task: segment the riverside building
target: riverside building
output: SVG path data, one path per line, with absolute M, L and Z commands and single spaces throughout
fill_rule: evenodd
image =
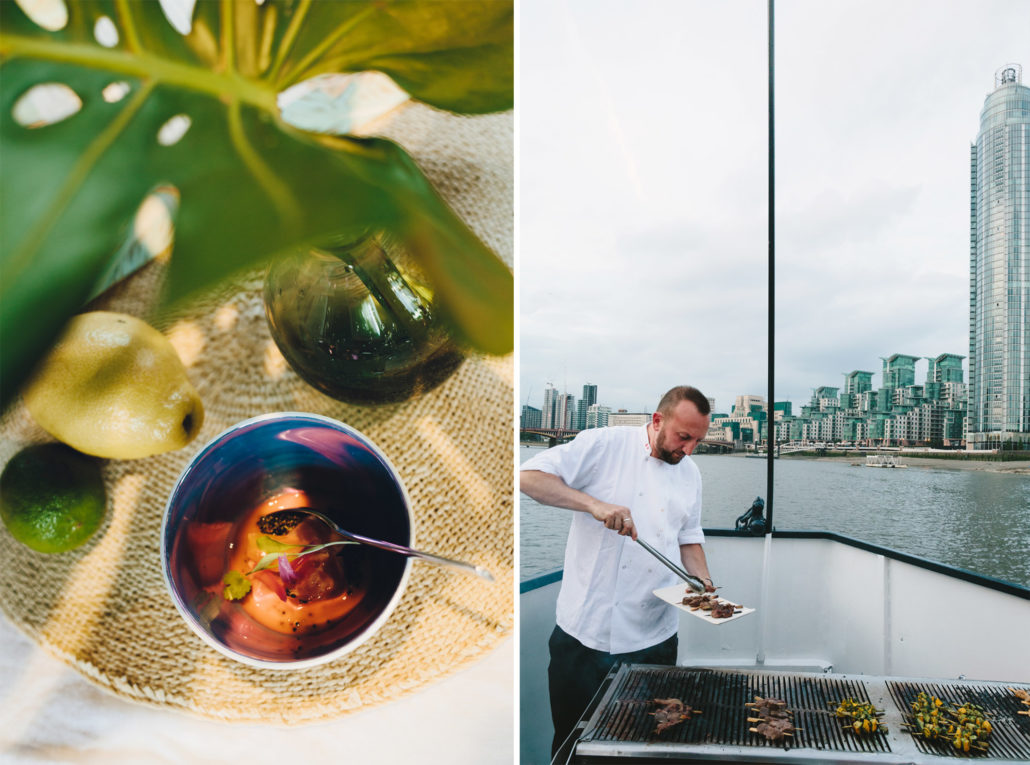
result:
M 594 403 L 587 408 L 585 428 L 592 428 L 607 427 L 609 424 L 609 416 L 611 412 L 611 408 L 607 406 Z
M 548 383 L 544 391 L 544 400 L 541 421 L 542 427 L 550 429 L 558 427 L 555 423 L 555 411 L 559 394 L 558 390 Z
M 614 412 L 610 412 L 608 416 L 608 426 L 639 426 L 644 425 L 651 421 L 651 413 L 642 412 L 638 413 L 632 413 L 623 409 Z
M 535 428 L 541 428 L 543 422 L 541 410 L 527 404 L 522 406 L 520 421 L 520 426 L 522 429 Z
M 920 357 L 896 354 L 883 359 L 882 388 L 872 389 L 872 372 L 856 371 L 845 374 L 845 392 L 838 395 L 839 388 L 825 385 L 815 389 L 809 402 L 797 416 L 785 415 L 775 421 L 775 436 L 777 443 L 793 442 L 877 446 L 959 447 L 963 438 L 967 389 L 962 379 L 962 355 L 944 354 L 929 358 L 926 383 L 915 383 L 915 363 Z
M 1022 84 L 1022 66 L 1010 63 L 996 72 L 994 90 L 985 99 L 975 144 L 971 146 L 971 176 L 969 381 L 966 443 L 968 449 L 1030 448 L 1030 89 Z
M 763 440 L 766 431 L 767 413 L 767 406 L 764 398 L 756 395 L 738 395 L 729 415 L 718 413 L 711 416 L 712 425 L 732 436 L 724 440 L 730 440 L 743 446 L 753 444 Z M 712 430 L 710 426 L 710 439 Z
M 562 393 L 548 383 L 544 393 L 544 404 L 542 414 L 542 427 L 549 429 L 568 429 L 572 427 L 574 416 L 574 395 Z

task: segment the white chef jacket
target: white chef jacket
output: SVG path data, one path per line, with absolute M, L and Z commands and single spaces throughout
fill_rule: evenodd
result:
M 678 624 L 677 610 L 654 595 L 653 590 L 683 581 L 628 536 L 621 536 L 584 512 L 574 512 L 566 549 L 563 579 L 557 603 L 556 621 L 559 627 L 589 648 L 615 654 L 640 650 L 660 643 L 676 633 Z M 701 475 L 695 463 L 687 456 L 674 466 L 652 456 L 646 426 L 585 429 L 570 443 L 545 450 L 522 464 L 521 470 L 537 470 L 558 476 L 570 487 L 607 502 L 630 507 L 638 536 L 675 563 L 681 563 L 679 545 L 705 542 L 701 525 Z

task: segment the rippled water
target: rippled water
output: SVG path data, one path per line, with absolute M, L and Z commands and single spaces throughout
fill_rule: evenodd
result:
M 871 469 L 846 463 L 781 458 L 775 465 L 774 524 L 780 530 L 827 530 L 1030 587 L 1030 476 L 947 469 L 910 467 L 903 470 Z M 756 496 L 766 497 L 766 460 L 729 456 L 704 455 L 695 457 L 704 481 L 703 525 L 707 528 L 733 528 L 736 518 L 749 508 Z M 523 579 L 561 567 L 571 512 L 542 506 L 521 494 L 520 511 L 521 575 Z M 521 447 L 521 462 L 539 451 L 539 447 Z

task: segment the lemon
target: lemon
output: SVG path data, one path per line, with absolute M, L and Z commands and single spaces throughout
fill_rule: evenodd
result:
M 83 453 L 115 459 L 141 458 L 181 448 L 195 438 L 203 422 L 203 406 L 173 346 L 164 335 L 140 319 L 121 313 L 94 311 L 73 317 L 63 335 L 22 394 L 35 421 L 55 438 Z
M 45 553 L 58 553 L 80 546 L 97 530 L 103 520 L 106 504 L 106 496 L 99 466 L 96 461 L 60 444 L 44 444 L 26 448 L 15 455 L 0 474 L 0 516 L 14 538 L 35 550 Z

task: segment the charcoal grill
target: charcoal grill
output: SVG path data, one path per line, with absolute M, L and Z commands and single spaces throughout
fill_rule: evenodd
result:
M 816 674 L 643 665 L 623 665 L 611 671 L 577 729 L 576 743 L 560 752 L 554 761 L 576 765 L 602 765 L 606 763 L 667 763 L 674 761 L 809 763 L 945 763 L 958 759 L 1025 763 L 1030 761 L 1030 719 L 1016 714 L 1022 707 L 1008 687 L 1027 689 L 1016 684 L 888 678 L 863 675 Z M 904 711 L 921 690 L 948 701 L 979 703 L 987 712 L 994 728 L 988 752 L 965 754 L 915 738 L 904 726 Z M 747 703 L 756 697 L 784 699 L 792 713 L 795 735 L 775 743 L 749 731 Z M 845 698 L 871 703 L 883 711 L 887 732 L 858 736 L 844 730 L 843 722 L 835 717 L 833 703 Z M 702 713 L 656 735 L 654 698 L 677 698 Z

